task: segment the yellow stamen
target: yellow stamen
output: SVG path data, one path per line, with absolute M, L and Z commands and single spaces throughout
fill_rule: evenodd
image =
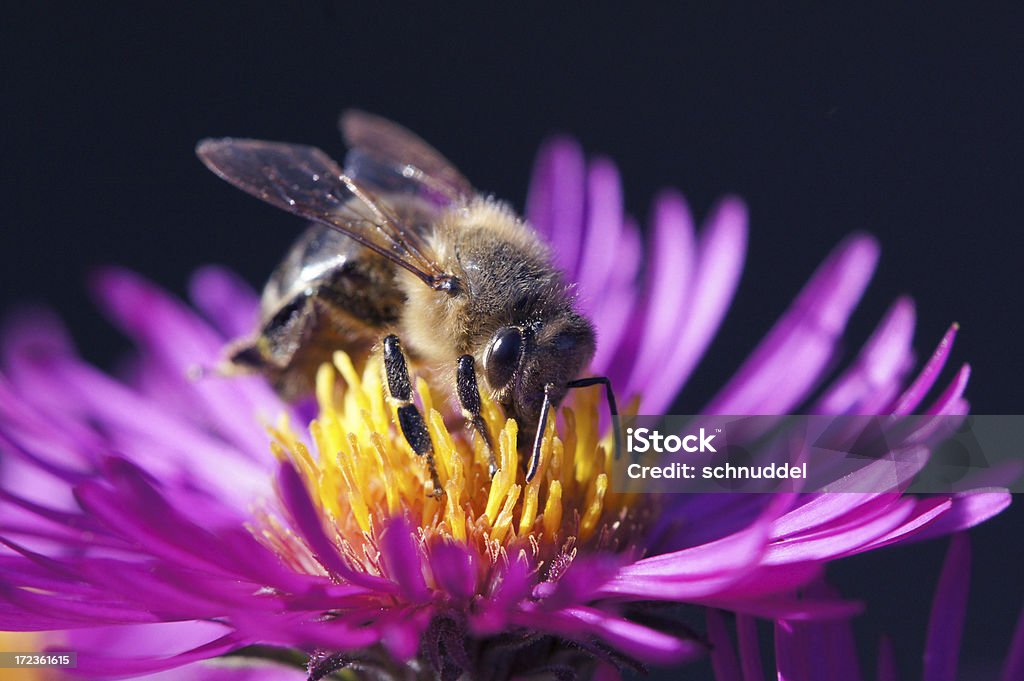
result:
M 483 394 L 483 417 L 496 445 L 497 473 L 489 475 L 488 454 L 481 439 L 461 426 L 451 430 L 441 409 L 445 404 L 422 378 L 416 381 L 416 392 L 433 445 L 435 466 L 443 488 L 443 498 L 430 497 L 431 479 L 426 460 L 413 452 L 396 425 L 395 408 L 385 396 L 380 358 L 371 356 L 361 374 L 346 354 L 338 352 L 332 365 L 322 365 L 315 378 L 319 416 L 308 426 L 312 452 L 283 420 L 270 429 L 275 456 L 292 461 L 324 517 L 324 525 L 344 554 L 371 574 L 379 572 L 375 542 L 388 519 L 402 514 L 418 528 L 419 537 L 468 544 L 489 562 L 525 551 L 543 563 L 568 546 L 578 547 L 601 536 L 600 527 L 620 517 L 625 498 L 609 490 L 611 440 L 598 434 L 599 390 L 575 391 L 573 409 L 563 408 L 560 429 L 551 418 L 543 438 L 538 472 L 528 484 L 525 480 L 525 457 L 518 449 L 519 426 L 514 419 L 506 419 L 500 407 Z M 319 569 L 310 558 L 296 555 L 299 541 L 268 513 L 262 515 L 256 534 L 276 551 L 287 554 L 290 564 Z

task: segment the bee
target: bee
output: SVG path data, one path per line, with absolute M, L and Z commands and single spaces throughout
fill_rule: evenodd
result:
M 613 416 L 617 413 L 607 377 L 577 378 L 594 356 L 596 335 L 592 323 L 576 310 L 574 289 L 553 263 L 549 248 L 508 205 L 479 193 L 447 159 L 417 136 L 397 124 L 365 112 L 348 111 L 340 117 L 340 132 L 349 148 L 343 168 L 317 147 L 285 143 L 231 138 L 202 140 L 195 150 L 202 162 L 219 177 L 272 205 L 312 221 L 270 277 L 262 293 L 260 326 L 251 337 L 236 342 L 227 353 L 232 367 L 263 372 L 285 398 L 295 399 L 311 392 L 316 369 L 341 348 L 359 362 L 382 347 L 387 390 L 397 405 L 399 426 L 413 450 L 427 458 L 436 495 L 441 493 L 426 425 L 413 400 L 407 358 L 434 377 L 451 376 L 464 416 L 488 448 L 492 476 L 496 469 L 493 443 L 481 414 L 480 383 L 476 367 L 482 367 L 482 386 L 519 425 L 523 445 L 533 441 L 525 477 L 532 479 L 537 469 L 542 438 L 549 414 L 571 388 L 604 384 Z

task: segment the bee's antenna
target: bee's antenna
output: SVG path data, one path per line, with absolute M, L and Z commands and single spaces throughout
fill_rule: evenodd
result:
M 552 407 L 551 392 L 556 386 L 550 383 L 545 385 L 544 394 L 540 415 L 530 459 L 526 475 L 526 482 L 530 482 L 536 474 L 540 461 L 541 449 L 545 430 L 549 413 Z
M 571 381 L 566 384 L 567 389 L 582 388 L 600 384 L 604 385 L 607 399 L 612 419 L 614 443 L 614 458 L 619 459 L 622 449 L 621 426 L 617 404 L 609 377 L 599 376 L 601 377 L 589 377 Z M 535 475 L 539 466 L 541 447 L 549 413 L 553 405 L 551 400 L 550 393 L 555 388 L 554 384 L 547 384 L 544 391 L 544 395 L 538 427 L 536 434 L 526 477 L 528 483 Z

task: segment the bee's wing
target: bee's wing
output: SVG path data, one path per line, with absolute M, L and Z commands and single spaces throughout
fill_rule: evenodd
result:
M 466 201 L 475 193 L 471 185 L 443 155 L 410 131 L 386 119 L 356 110 L 348 110 L 341 115 L 339 123 L 343 138 L 350 150 L 346 158 L 345 169 L 352 177 L 385 191 L 414 194 L 434 203 L 442 205 Z
M 318 148 L 307 146 L 256 140 L 224 138 L 203 140 L 197 145 L 196 154 L 215 174 L 248 193 L 284 210 L 336 229 L 416 275 L 428 285 L 438 290 L 448 290 L 454 278 L 440 268 L 433 250 L 418 231 L 401 223 L 387 206 L 345 174 L 331 158 Z

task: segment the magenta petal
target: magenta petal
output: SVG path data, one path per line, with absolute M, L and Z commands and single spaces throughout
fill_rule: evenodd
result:
M 66 598 L 66 594 L 56 595 L 42 594 L 11 586 L 0 580 L 0 631 L 36 631 L 93 627 L 98 624 L 145 623 L 159 621 L 156 614 L 141 610 L 129 604 L 102 602 L 95 598 L 92 602 Z
M 388 524 L 381 537 L 381 551 L 388 575 L 398 584 L 400 591 L 406 598 L 415 603 L 425 600 L 429 596 L 422 570 L 424 556 L 419 551 L 413 534 L 414 530 L 404 518 L 394 518 Z
M 802 623 L 781 621 L 776 623 L 776 661 L 779 681 L 860 681 L 860 676 L 851 627 L 848 622 L 841 620 Z
M 551 246 L 557 265 L 573 279 L 577 273 L 577 262 L 583 229 L 585 198 L 584 160 L 582 151 L 576 142 L 570 138 L 558 137 L 546 142 L 539 153 L 531 181 L 527 205 L 527 218 Z
M 401 661 L 406 661 L 414 657 L 420 646 L 421 640 L 429 622 L 430 612 L 425 610 L 414 611 L 410 608 L 402 608 L 391 613 L 378 624 L 383 631 L 381 641 L 393 657 Z
M 673 192 L 666 192 L 655 202 L 654 233 L 648 251 L 653 255 L 643 294 L 641 312 L 635 321 L 640 327 L 635 336 L 639 346 L 626 390 L 626 394 L 642 394 L 653 374 L 663 369 L 664 362 L 680 341 L 678 333 L 693 302 L 689 296 L 694 277 L 695 241 L 692 217 L 683 197 Z
M 740 659 L 744 681 L 759 681 L 765 678 L 761 661 L 760 648 L 756 621 L 753 617 L 743 614 L 738 614 L 736 621 L 740 653 Z
M 758 563 L 765 551 L 772 514 L 768 512 L 749 528 L 712 542 L 670 553 L 646 558 L 624 567 L 598 591 L 601 595 L 622 597 L 627 596 L 660 600 L 688 600 L 710 598 L 720 593 L 741 578 Z
M 795 593 L 801 588 L 821 577 L 825 564 L 820 562 L 806 562 L 781 565 L 759 565 L 728 586 L 725 591 L 701 602 L 720 602 L 741 603 L 745 601 L 755 601 L 760 602 L 778 595 L 783 598 Z M 726 608 L 742 611 L 742 607 Z
M 889 411 L 895 415 L 906 415 L 914 412 L 936 381 L 947 360 L 952 349 L 956 334 L 959 328 L 958 324 L 953 324 L 946 332 L 937 347 L 913 382 L 895 402 Z
M 961 399 L 968 383 L 970 375 L 970 366 L 967 364 L 963 364 L 953 380 L 936 400 L 935 403 L 928 408 L 927 413 L 932 415 L 953 414 L 959 413 L 959 405 L 962 401 Z
M 881 537 L 892 531 L 909 517 L 913 509 L 913 501 L 907 500 L 893 505 L 886 513 L 871 519 L 856 519 L 843 526 L 801 537 L 775 542 L 771 545 L 765 558 L 766 564 L 781 564 L 813 560 L 827 560 L 842 555 Z
M 226 338 L 235 338 L 254 333 L 258 321 L 259 299 L 255 292 L 233 272 L 225 268 L 216 266 L 208 266 L 200 269 L 194 273 L 189 282 L 189 290 L 191 298 L 198 307 Z
M 932 607 L 924 658 L 924 671 L 923 678 L 927 681 L 954 681 L 957 676 L 957 665 L 966 611 L 971 565 L 970 545 L 966 534 L 958 534 L 953 536 L 942 570 Z
M 1007 491 L 1002 489 L 988 490 L 980 489 L 953 495 L 951 499 L 953 503 L 952 508 L 932 523 L 913 535 L 915 541 L 942 536 L 970 528 L 996 515 L 1009 506 L 1012 497 Z
M 161 672 L 146 681 L 307 681 L 309 675 L 303 670 L 284 666 L 274 662 L 247 661 L 244 666 L 232 667 L 214 663 L 197 662 Z
M 619 395 L 619 385 L 625 385 L 626 379 L 624 364 L 612 360 L 616 352 L 622 348 L 620 341 L 629 336 L 629 321 L 631 312 L 635 305 L 635 292 L 632 288 L 622 287 L 608 293 L 603 304 L 594 315 L 593 319 L 597 333 L 598 345 L 591 367 L 592 372 L 599 375 L 608 375 Z
M 1022 608 L 1015 629 L 1010 648 L 1005 661 L 1001 678 L 1002 681 L 1018 681 L 1024 677 L 1024 608 Z
M 875 331 L 864 346 L 856 361 L 840 378 L 835 380 L 810 411 L 817 414 L 835 414 L 858 413 L 862 414 L 885 413 L 880 411 L 891 398 L 891 392 L 904 372 L 912 357 L 911 345 L 915 323 L 914 305 L 909 298 L 901 298 L 893 304 Z
M 75 495 L 84 510 L 101 520 L 109 529 L 155 556 L 186 565 L 200 563 L 211 570 L 220 571 L 224 568 L 225 556 L 218 551 L 219 542 L 212 533 L 181 516 L 142 471 L 123 459 L 110 458 L 106 463 L 108 476 L 115 485 L 111 488 L 92 480 L 75 488 Z M 211 519 L 211 524 L 220 519 Z
M 105 657 L 99 654 L 81 655 L 75 672 L 85 676 L 107 679 L 126 678 L 148 674 L 223 655 L 245 645 L 232 635 L 226 635 L 218 639 L 184 652 L 164 657 Z
M 314 507 L 301 478 L 289 462 L 281 462 L 277 476 L 282 498 L 298 531 L 309 546 L 316 560 L 330 573 L 351 583 L 388 591 L 394 586 L 382 578 L 355 571 L 345 563 L 336 547 L 330 541 L 324 531 L 320 514 Z
M 226 341 L 196 315 L 170 296 L 132 273 L 116 269 L 107 269 L 96 274 L 94 286 L 101 303 L 121 328 L 185 380 L 196 367 L 214 367 L 219 361 Z M 259 423 L 254 417 L 261 413 L 273 419 L 283 410 L 280 401 L 273 397 L 265 385 L 262 390 L 239 380 L 226 380 L 215 377 L 190 382 L 196 401 L 196 413 L 208 416 L 223 435 L 241 449 L 250 452 L 264 451 L 267 445 Z
M 853 308 L 860 298 L 874 270 L 878 255 L 878 245 L 868 237 L 860 236 L 845 240 L 818 270 L 787 311 L 734 376 L 705 409 L 705 413 L 736 414 L 783 414 L 805 397 L 831 358 L 837 341 Z
M 915 500 L 915 506 L 912 514 L 892 531 L 867 544 L 857 548 L 855 553 L 871 550 L 894 543 L 902 541 L 950 511 L 953 507 L 952 500 L 939 497 Z
M 633 220 L 625 218 L 620 242 L 617 246 L 616 268 L 612 273 L 614 279 L 609 281 L 607 289 L 601 293 L 601 304 L 594 307 L 591 316 L 597 333 L 598 345 L 591 366 L 595 373 L 609 375 L 616 387 L 625 385 L 626 362 L 612 362 L 613 358 L 623 350 L 624 340 L 627 345 L 636 337 L 628 322 L 638 304 L 638 292 L 634 282 L 641 265 L 642 252 L 638 227 Z
M 743 681 L 740 668 L 724 619 L 719 611 L 709 607 L 706 611 L 707 637 L 711 647 L 710 658 L 716 681 Z
M 454 543 L 440 542 L 430 548 L 430 558 L 431 570 L 438 587 L 455 598 L 469 600 L 476 592 L 476 569 L 473 553 Z
M 578 556 L 556 581 L 540 581 L 533 590 L 533 596 L 538 599 L 542 599 L 546 608 L 570 607 L 575 604 L 590 602 L 595 596 L 596 592 L 617 574 L 623 561 L 621 557 L 598 554 L 594 555 Z
M 898 675 L 896 666 L 895 655 L 891 641 L 888 637 L 883 636 L 879 644 L 879 648 L 877 664 L 877 681 L 898 681 Z
M 703 651 L 700 645 L 692 641 L 684 641 L 641 625 L 613 616 L 594 608 L 578 607 L 562 611 L 558 614 L 572 619 L 589 628 L 594 634 L 603 639 L 619 650 L 636 659 L 655 664 L 671 664 L 700 655 Z
M 66 392 L 74 397 L 89 419 L 104 424 L 110 447 L 132 453 L 135 462 L 166 481 L 199 477 L 201 485 L 242 511 L 246 510 L 251 500 L 268 492 L 267 476 L 272 457 L 267 456 L 265 462 L 254 462 L 250 451 L 233 447 L 202 429 L 199 424 L 169 413 L 150 400 L 89 366 L 70 359 L 55 361 L 51 369 L 51 380 L 63 386 Z
M 677 345 L 661 371 L 642 392 L 641 413 L 662 413 L 671 403 L 702 357 L 723 319 L 738 285 L 747 247 L 747 213 L 744 204 L 736 198 L 727 198 L 718 205 L 706 222 L 698 241 L 697 267 L 690 295 L 693 304 L 688 310 L 685 323 L 678 336 Z
M 814 527 L 821 527 L 847 514 L 854 512 L 869 502 L 878 498 L 880 494 L 870 493 L 849 493 L 820 494 L 810 495 L 802 504 L 784 514 L 773 525 L 772 534 L 775 539 L 784 539 L 791 535 L 803 532 Z
M 511 560 L 505 568 L 497 572 L 491 586 L 492 590 L 480 603 L 479 610 L 471 611 L 470 627 L 473 632 L 480 635 L 492 634 L 500 631 L 509 624 L 510 616 L 518 609 L 517 605 L 529 596 L 534 585 L 531 565 L 517 556 Z
M 760 522 L 750 529 L 727 536 L 712 542 L 670 553 L 645 558 L 621 569 L 620 576 L 631 578 L 645 576 L 655 576 L 672 579 L 683 579 L 690 577 L 720 574 L 734 567 L 747 565 L 762 553 L 768 538 L 767 526 Z
M 583 304 L 587 312 L 592 314 L 593 310 L 601 305 L 600 297 L 613 283 L 616 271 L 618 251 L 623 225 L 621 186 L 617 170 L 609 160 L 601 158 L 590 162 L 587 174 L 587 210 L 585 231 L 576 280 L 577 284 L 584 297 Z

